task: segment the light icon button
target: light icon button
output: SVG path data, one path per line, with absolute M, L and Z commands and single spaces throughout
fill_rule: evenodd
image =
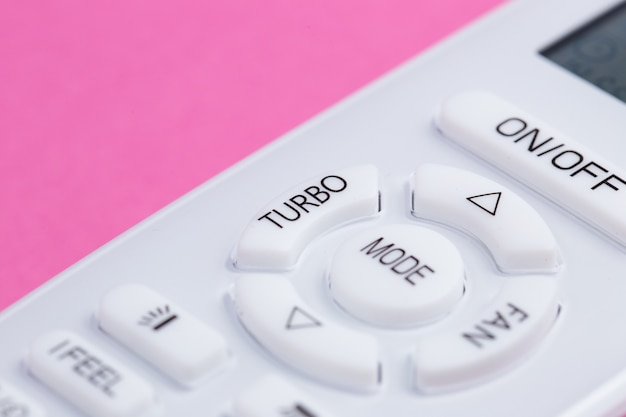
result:
M 103 330 L 166 374 L 186 386 L 193 386 L 212 374 L 228 361 L 229 356 L 227 344 L 221 336 L 198 319 L 183 310 L 149 288 L 135 284 L 129 284 L 114 289 L 104 296 L 101 301 L 98 315 L 100 326 Z

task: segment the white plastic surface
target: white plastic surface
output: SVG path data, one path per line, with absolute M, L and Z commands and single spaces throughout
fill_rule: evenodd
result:
M 192 386 L 214 373 L 229 360 L 228 347 L 223 337 L 186 311 L 147 287 L 135 284 L 128 284 L 114 289 L 105 295 L 100 304 L 98 317 L 100 326 L 104 331 L 132 350 L 141 358 L 146 360 L 183 385 Z
M 268 375 L 245 389 L 235 397 L 232 408 L 234 417 L 332 417 L 327 411 L 322 411 L 322 407 L 313 401 L 285 380 L 275 375 Z
M 239 318 L 249 331 L 269 352 L 297 369 L 331 384 L 365 392 L 377 389 L 380 383 L 380 354 L 377 340 L 371 336 L 337 324 L 317 313 L 300 298 L 293 287 L 284 277 L 247 275 L 237 279 L 233 293 Z
M 372 323 L 387 326 L 405 326 L 438 319 L 450 311 L 459 301 L 464 291 L 464 270 L 463 261 L 456 247 L 447 239 L 433 230 L 417 226 L 402 224 L 374 228 L 358 235 L 343 244 L 335 255 L 330 271 L 330 291 L 335 300 L 349 312 L 359 318 Z
M 415 215 L 460 228 L 475 236 L 485 245 L 492 255 L 499 268 L 507 272 L 517 272 L 540 271 L 555 272 L 559 265 L 559 254 L 556 241 L 549 227 L 533 207 L 509 189 L 487 178 L 453 167 L 431 164 L 427 164 L 416 168 L 413 179 L 413 211 Z
M 599 387 L 590 394 L 584 397 L 578 401 L 563 413 L 558 417 L 603 417 L 622 416 L 626 415 L 626 399 L 624 395 L 626 391 L 626 371 L 622 370 L 620 373 Z
M 414 356 L 415 383 L 418 389 L 426 391 L 444 390 L 486 378 L 505 369 L 527 355 L 543 341 L 557 316 L 559 307 L 557 296 L 557 281 L 538 275 L 518 278 L 509 278 L 496 299 L 477 315 L 468 317 L 464 322 L 445 332 L 432 335 L 418 343 Z
M 46 415 L 45 411 L 36 402 L 21 391 L 7 383 L 6 381 L 0 380 L 0 416 L 5 417 L 45 417 Z
M 318 235 L 348 221 L 375 215 L 379 210 L 378 170 L 373 166 L 358 166 L 331 172 L 314 177 L 276 198 L 253 219 L 243 233 L 238 243 L 235 254 L 235 264 L 240 268 L 287 268 L 294 265 L 303 249 Z
M 626 104 L 544 58 L 539 51 L 618 2 L 611 0 L 517 0 L 374 84 L 182 198 L 57 277 L 25 299 L 0 314 L 0 378 L 40 404 L 48 416 L 81 417 L 87 415 L 70 401 L 88 401 L 82 390 L 54 381 L 54 389 L 63 388 L 70 400 L 39 383 L 24 364 L 24 353 L 38 338 L 61 326 L 113 359 L 153 386 L 161 416 L 227 416 L 234 399 L 247 387 L 269 374 L 276 374 L 336 416 L 408 416 L 555 417 L 569 409 L 567 416 L 618 417 L 624 403 L 623 382 L 605 384 L 626 368 L 626 302 L 626 255 L 623 247 L 575 215 L 578 200 L 567 203 L 536 194 L 547 176 L 540 172 L 536 178 L 529 176 L 535 165 L 514 179 L 445 137 L 436 127 L 433 119 L 446 99 L 464 91 L 487 90 L 546 123 L 544 133 L 560 131 L 601 157 L 613 159 L 616 167 L 626 167 Z M 561 314 L 543 337 L 529 338 L 535 346 L 506 354 L 507 364 L 490 373 L 480 370 L 471 375 L 485 375 L 453 390 L 432 394 L 416 389 L 410 358 L 416 346 L 458 329 L 467 320 L 480 320 L 509 278 L 475 240 L 447 224 L 422 219 L 411 214 L 411 176 L 415 169 L 429 163 L 457 168 L 487 178 L 515 193 L 535 210 L 549 227 L 560 250 L 562 266 L 542 279 L 556 281 Z M 421 225 L 442 235 L 453 243 L 464 260 L 466 293 L 445 317 L 416 326 L 377 327 L 354 317 L 335 302 L 327 284 L 330 265 L 340 246 L 358 234 L 389 224 Z M 235 359 L 201 385 L 186 389 L 98 328 L 94 315 L 102 298 L 111 289 L 133 282 L 150 288 L 178 305 L 224 337 Z M 316 356 L 328 349 L 333 355 L 349 330 L 351 337 L 339 363 L 367 364 L 366 376 L 351 377 L 348 386 L 374 386 L 375 393 L 345 387 L 333 376 L 317 377 L 317 373 L 329 370 L 314 357 L 304 370 L 247 332 L 227 296 L 240 275 L 259 285 L 250 296 L 264 294 L 261 311 L 249 317 L 265 327 L 264 313 L 279 307 L 283 290 L 265 287 L 265 274 L 254 271 L 258 262 L 275 270 L 274 278 L 288 282 L 308 313 L 321 322 L 342 329 L 335 340 L 310 343 Z M 233 265 L 234 254 L 247 225 L 280 205 L 330 173 L 352 172 L 358 166 L 369 166 L 363 175 L 370 215 L 362 220 L 308 229 L 286 246 L 287 266 L 276 268 L 275 253 L 255 252 L 249 269 Z M 260 234 L 258 248 L 275 245 L 273 235 Z M 383 384 L 377 384 L 377 362 L 383 363 Z M 341 191 L 324 204 L 339 203 Z M 306 315 L 297 315 L 299 325 L 306 325 Z M 595 189 L 611 194 L 616 191 L 604 186 Z M 483 113 L 477 104 L 468 114 Z M 489 215 L 463 196 L 464 202 Z
M 66 331 L 55 331 L 43 335 L 30 346 L 27 362 L 30 371 L 35 377 L 79 408 L 89 416 L 100 417 L 139 417 L 155 409 L 155 392 L 151 386 L 127 367 L 80 337 Z

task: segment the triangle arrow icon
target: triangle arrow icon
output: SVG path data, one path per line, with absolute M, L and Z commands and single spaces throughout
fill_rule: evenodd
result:
M 290 330 L 315 327 L 319 327 L 323 324 L 308 313 L 296 306 L 291 310 L 291 311 L 286 324 L 286 329 Z
M 467 200 L 488 213 L 495 216 L 502 193 L 500 192 L 495 192 L 491 193 L 484 194 L 468 197 Z

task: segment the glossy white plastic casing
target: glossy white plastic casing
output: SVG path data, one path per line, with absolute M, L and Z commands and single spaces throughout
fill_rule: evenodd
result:
M 618 169 L 626 167 L 626 104 L 542 56 L 539 51 L 616 4 L 616 0 L 519 0 L 510 3 L 393 72 L 186 195 L 49 282 L 0 315 L 0 382 L 35 404 L 33 415 L 62 416 L 106 415 L 80 401 L 77 407 L 37 380 L 27 365 L 28 353 L 38 355 L 39 338 L 61 328 L 76 335 L 148 384 L 138 400 L 140 409 L 154 397 L 156 414 L 192 417 L 227 416 L 253 417 L 242 400 L 260 401 L 265 393 L 287 384 L 285 403 L 268 402 L 278 415 L 302 415 L 323 409 L 335 416 L 407 416 L 556 417 L 568 411 L 567 417 L 613 417 L 626 410 L 626 378 L 610 379 L 626 368 L 626 250 L 610 226 L 583 219 L 587 196 L 553 201 L 554 193 L 538 193 L 540 181 L 550 182 L 550 172 L 528 176 L 509 170 L 507 161 L 486 162 L 476 149 L 468 151 L 448 127 L 440 131 L 434 120 L 447 99 L 467 91 L 487 91 L 544 123 L 546 132 L 560 132 Z M 358 234 L 392 223 L 430 228 L 454 244 L 463 261 L 465 291 L 446 315 L 419 325 L 383 326 L 355 317 L 334 300 L 329 286 L 330 262 L 341 246 Z M 427 164 L 457 168 L 487 178 L 516 194 L 543 219 L 558 246 L 558 266 L 537 272 L 498 267 L 485 242 L 440 220 L 413 214 L 412 181 L 414 173 Z M 96 316 L 102 296 L 131 282 L 145 286 L 180 307 L 221 336 L 233 357 L 201 384 L 188 389 L 101 329 Z M 288 283 L 298 297 L 295 302 L 311 309 L 310 315 L 364 336 L 368 358 L 367 375 L 334 383 L 315 373 L 315 364 L 304 369 L 277 351 L 243 321 L 236 295 L 236 280 L 261 280 L 269 276 Z M 248 225 L 268 212 L 263 210 L 308 180 L 359 166 L 374 167 L 380 199 L 362 218 L 331 224 L 294 241 L 297 247 L 279 269 L 264 263 L 264 254 L 253 258 L 249 268 L 239 268 L 233 263 Z M 420 375 L 420 348 L 466 326 L 481 325 L 512 281 L 544 279 L 544 305 L 527 304 L 540 320 L 528 330 L 526 342 L 502 353 L 504 361 L 489 362 L 493 372 L 476 371 L 466 380 L 433 368 Z M 278 291 L 265 297 L 268 304 L 275 307 L 285 300 Z M 263 385 L 269 375 L 277 375 L 282 382 Z M 524 316 L 515 309 L 504 310 L 517 320 Z M 449 374 L 462 385 L 449 384 Z M 488 112 L 490 105 L 473 111 Z

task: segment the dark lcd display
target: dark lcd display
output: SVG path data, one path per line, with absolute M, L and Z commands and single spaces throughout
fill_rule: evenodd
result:
M 540 53 L 552 61 L 593 84 L 626 103 L 626 2 L 625 2 L 543 50 Z

